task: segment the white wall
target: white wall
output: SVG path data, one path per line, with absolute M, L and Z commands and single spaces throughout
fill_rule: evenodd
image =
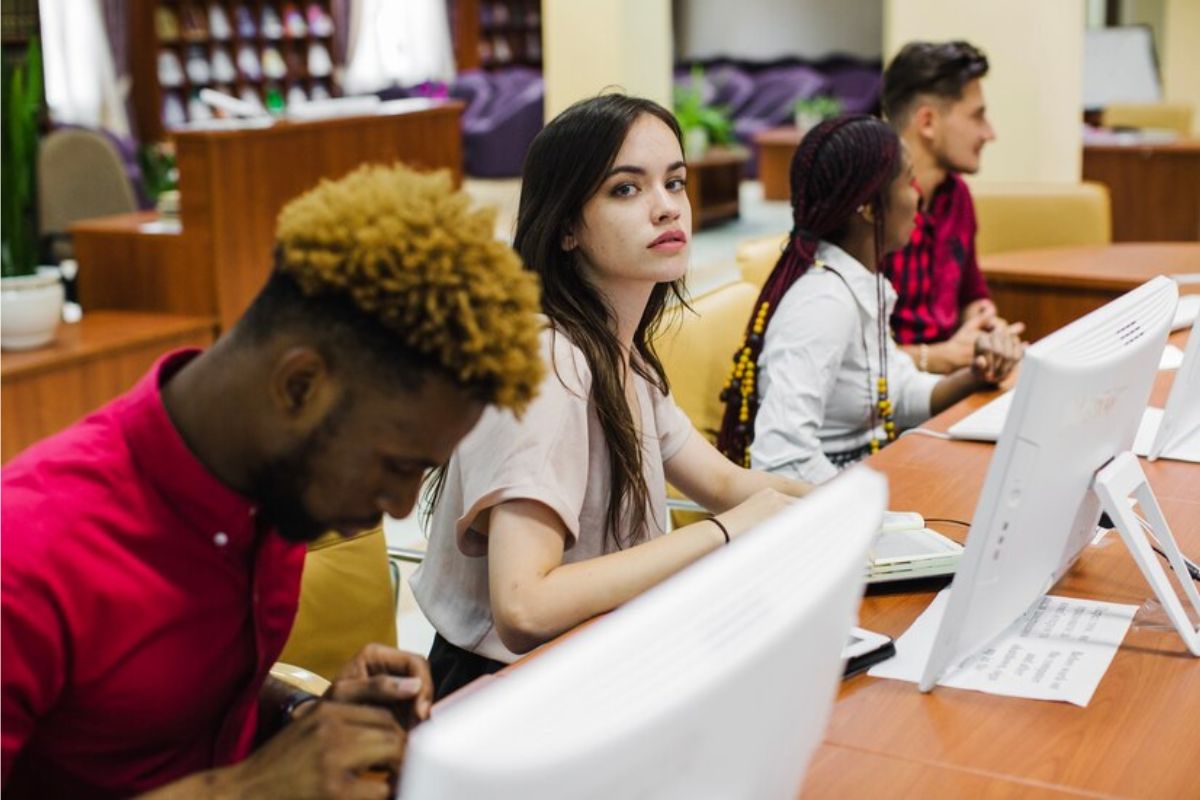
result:
M 767 60 L 787 56 L 818 58 L 837 52 L 877 60 L 881 55 L 883 0 L 676 0 L 676 54 L 682 59 L 705 58 L 721 55 L 750 60 Z
M 672 24 L 669 0 L 543 0 L 542 9 L 545 94 L 545 120 L 549 120 L 575 101 L 596 95 L 610 87 L 617 87 L 630 94 L 650 98 L 670 108 L 672 93 Z
M 1200 137 L 1200 0 L 1168 0 L 1165 8 L 1164 33 L 1160 55 L 1166 100 L 1170 102 L 1189 104 L 1193 110 L 1192 135 Z

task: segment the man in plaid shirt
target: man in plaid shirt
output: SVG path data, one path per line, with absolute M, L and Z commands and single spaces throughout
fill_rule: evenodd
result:
M 1009 324 L 999 318 L 975 256 L 976 219 L 969 189 L 959 174 L 978 171 L 982 147 L 996 137 L 987 117 L 980 80 L 988 71 L 987 58 L 967 42 L 928 43 L 918 41 L 904 46 L 884 72 L 882 111 L 905 142 L 913 162 L 915 181 L 922 200 L 909 245 L 884 259 L 884 269 L 899 295 L 891 321 L 896 340 L 922 370 L 944 374 L 969 364 L 977 355 L 990 355 L 996 348 L 1018 346 L 1023 323 Z

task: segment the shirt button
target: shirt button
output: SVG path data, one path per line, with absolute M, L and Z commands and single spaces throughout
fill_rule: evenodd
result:
M 228 542 L 228 537 L 226 533 L 222 532 L 218 532 L 214 534 L 213 539 L 214 544 L 218 547 L 224 547 Z

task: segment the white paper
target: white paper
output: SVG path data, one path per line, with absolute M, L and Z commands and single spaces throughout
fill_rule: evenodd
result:
M 182 226 L 180 220 L 166 219 L 162 218 L 139 224 L 139 232 L 147 234 L 179 234 L 182 230 Z
M 1086 707 L 1132 622 L 1137 606 L 1047 595 L 987 647 L 948 669 L 938 685 L 1015 697 L 1062 701 Z M 949 590 L 943 590 L 909 629 L 896 642 L 897 656 L 870 669 L 869 676 L 917 682 L 921 677 L 949 598 Z
M 1158 369 L 1161 371 L 1178 369 L 1182 365 L 1184 354 L 1181 348 L 1167 343 L 1161 356 Z

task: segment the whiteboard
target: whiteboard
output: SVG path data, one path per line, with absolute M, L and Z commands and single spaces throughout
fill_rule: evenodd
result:
M 1153 103 L 1162 101 L 1162 92 L 1151 29 L 1147 26 L 1127 26 L 1121 27 L 1088 29 L 1085 34 L 1082 97 L 1084 109 L 1099 109 L 1113 103 Z

